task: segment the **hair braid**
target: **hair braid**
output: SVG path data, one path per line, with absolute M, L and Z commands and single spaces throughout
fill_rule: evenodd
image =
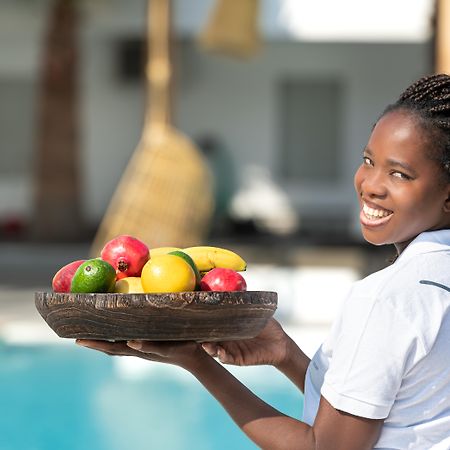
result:
M 395 103 L 387 107 L 383 115 L 390 111 L 402 109 L 409 111 L 416 115 L 424 129 L 428 134 L 429 141 L 433 145 L 429 147 L 436 149 L 432 155 L 433 159 L 437 159 L 447 175 L 447 181 L 450 181 L 450 76 L 446 74 L 437 74 L 423 77 L 412 84 L 403 92 Z

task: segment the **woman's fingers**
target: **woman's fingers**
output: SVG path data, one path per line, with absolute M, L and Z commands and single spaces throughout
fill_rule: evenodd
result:
M 135 340 L 136 341 L 127 341 L 127 346 L 133 349 L 140 351 L 142 350 L 143 343 L 144 342 Z
M 124 341 L 116 342 L 103 341 L 97 340 L 77 339 L 76 342 L 78 345 L 105 353 L 109 355 L 120 355 L 125 356 L 138 355 L 139 352 L 134 351 L 128 347 Z
M 142 353 L 149 354 L 154 354 L 160 356 L 166 356 L 168 350 L 175 344 L 168 342 L 159 342 L 147 341 L 135 340 L 131 340 L 126 343 L 129 348 L 133 349 Z
M 76 342 L 78 345 L 89 348 L 102 351 L 112 351 L 113 349 L 117 349 L 117 343 L 114 342 L 114 343 L 106 341 L 95 340 L 77 339 Z
M 75 341 L 78 345 L 105 353 L 109 355 L 126 356 L 134 356 L 151 361 L 160 362 L 178 365 L 184 367 L 190 367 L 194 361 L 204 353 L 200 348 L 199 344 L 192 341 L 181 342 L 171 341 L 156 341 L 134 340 L 114 342 L 80 339 Z
M 167 344 L 165 343 L 155 343 L 147 341 L 134 340 L 128 341 L 111 342 L 107 341 L 80 339 L 82 340 L 76 340 L 76 343 L 81 346 L 109 353 L 110 354 L 123 354 L 130 355 L 146 353 L 153 353 L 158 354 L 162 353 Z
M 212 357 L 216 358 L 222 363 L 232 364 L 234 363 L 234 359 L 230 354 L 226 352 L 225 348 L 220 345 L 216 343 L 203 343 L 202 346 L 206 353 L 207 353 Z
M 177 360 L 193 353 L 198 344 L 190 341 L 153 341 L 131 340 L 126 342 L 128 347 L 141 353 L 141 354 L 154 355 L 158 357 L 166 359 L 167 358 Z
M 223 347 L 218 347 L 217 352 L 217 356 L 218 360 L 222 363 L 229 364 L 233 364 L 234 362 L 234 358 L 230 357 L 232 356 L 228 354 Z
M 207 353 L 212 357 L 216 357 L 217 355 L 218 349 L 219 347 L 217 343 L 205 342 L 201 344 L 203 349 Z
M 221 363 L 231 364 L 235 363 L 233 356 L 225 350 L 225 348 L 219 344 L 215 343 L 202 343 L 202 346 L 206 353 L 213 357 L 217 358 Z

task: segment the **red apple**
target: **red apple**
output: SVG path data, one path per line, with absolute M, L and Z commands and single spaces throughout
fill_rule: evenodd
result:
M 201 291 L 246 291 L 247 287 L 246 282 L 242 275 L 232 269 L 220 268 L 215 268 L 206 273 L 206 274 L 201 281 Z
M 117 280 L 127 277 L 139 277 L 143 267 L 150 257 L 149 250 L 146 244 L 138 239 L 128 235 L 122 235 L 113 239 L 106 243 L 101 252 L 101 258 L 112 265 L 116 271 L 116 276 Z
M 54 292 L 66 293 L 70 292 L 70 288 L 72 279 L 75 273 L 80 265 L 86 261 L 84 260 L 76 260 L 60 268 L 54 276 L 52 282 L 52 288 Z

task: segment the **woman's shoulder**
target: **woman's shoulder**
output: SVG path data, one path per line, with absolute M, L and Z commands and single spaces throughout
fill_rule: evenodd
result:
M 386 320 L 403 328 L 409 327 L 411 331 L 421 339 L 425 348 L 431 346 L 444 321 L 448 321 L 450 327 L 450 303 L 449 299 L 450 293 L 450 251 L 418 254 L 411 258 L 401 260 L 355 283 L 349 303 L 347 311 L 362 310 L 370 317 Z
M 392 297 L 397 298 L 416 294 L 420 295 L 421 291 L 417 289 L 426 282 L 430 281 L 450 287 L 450 252 L 450 247 L 426 252 L 418 252 L 405 255 L 402 254 L 400 258 L 392 264 L 357 281 L 354 285 L 353 293 L 365 296 L 365 292 L 377 298 L 388 298 Z
M 389 290 L 398 286 L 399 275 L 402 271 L 399 266 L 395 264 L 391 264 L 384 268 L 370 274 L 360 280 L 356 281 L 353 286 L 352 293 L 353 296 L 364 297 L 379 298 L 381 294 L 385 297 Z

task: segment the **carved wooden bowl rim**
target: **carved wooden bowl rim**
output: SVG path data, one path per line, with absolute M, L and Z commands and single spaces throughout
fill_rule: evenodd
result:
M 188 291 L 190 292 L 170 293 L 139 293 L 135 294 L 107 293 L 70 293 L 36 292 L 35 297 L 36 306 L 44 306 L 49 307 L 54 304 L 75 303 L 82 305 L 105 308 L 132 307 L 144 306 L 169 307 L 174 307 L 178 305 L 212 305 L 251 304 L 265 306 L 277 306 L 277 293 L 269 291 Z
M 277 307 L 277 293 L 268 291 L 238 291 L 216 292 L 195 291 L 191 292 L 151 294 L 127 294 L 109 293 L 87 294 L 40 292 L 35 292 L 35 304 L 38 311 L 47 323 L 60 337 L 79 338 L 93 338 L 117 340 L 139 338 L 145 339 L 194 340 L 216 340 L 227 337 L 235 339 L 255 336 L 274 313 Z M 165 328 L 174 330 L 172 336 Z

